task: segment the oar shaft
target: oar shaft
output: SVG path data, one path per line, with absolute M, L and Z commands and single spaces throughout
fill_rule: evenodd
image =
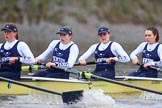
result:
M 104 60 L 100 62 L 94 61 L 86 62 L 86 65 L 90 65 L 99 64 L 105 64 L 106 63 L 105 58 Z M 76 64 L 73 65 L 75 66 L 80 66 L 81 64 L 80 63 L 76 63 Z
M 91 75 L 92 78 L 96 78 L 101 80 L 109 82 L 120 85 L 132 88 L 135 88 L 136 89 L 145 91 L 158 94 L 162 95 L 162 92 L 149 89 L 138 86 L 133 85 L 126 83 L 121 82 L 119 81 L 113 80 L 106 78 L 94 75 L 91 74 Z
M 92 62 L 87 62 L 86 65 L 90 65 L 97 64 L 97 62 L 95 61 L 90 61 Z M 81 64 L 80 63 L 76 63 L 76 64 L 73 65 L 75 66 L 80 66 Z
M 145 91 L 158 94 L 162 95 L 162 92 L 153 90 L 151 89 L 145 88 L 138 86 L 133 85 L 126 83 L 125 83 L 118 81 L 106 78 L 94 75 L 90 73 L 85 73 L 85 78 L 90 78 L 88 79 L 93 78 L 94 78 L 102 80 L 108 82 L 120 85 L 127 87 L 134 88 L 136 89 Z M 52 68 L 56 68 L 64 71 L 67 72 L 75 74 L 79 74 L 84 72 L 80 72 L 75 70 L 63 68 L 58 67 L 54 67 Z
M 14 83 L 14 84 L 26 87 L 37 90 L 49 93 L 58 95 L 62 95 L 62 93 L 57 92 L 53 91 L 43 88 L 42 88 L 28 84 L 17 81 L 6 78 L 2 77 L 0 77 L 1 80 L 8 82 Z

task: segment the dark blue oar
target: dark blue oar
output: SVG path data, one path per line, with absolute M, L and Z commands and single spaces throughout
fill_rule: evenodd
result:
M 93 61 L 87 62 L 86 61 L 86 65 L 90 65 L 99 64 L 105 64 L 107 62 L 103 60 L 102 62 Z M 74 66 L 81 66 L 81 64 L 79 63 L 75 63 Z
M 125 83 L 118 81 L 106 78 L 94 75 L 90 73 L 86 72 L 78 71 L 71 69 L 64 68 L 58 67 L 52 67 L 54 68 L 62 70 L 65 72 L 73 73 L 74 74 L 78 74 L 82 76 L 84 76 L 81 74 L 84 74 L 85 78 L 89 79 L 93 78 L 101 80 L 112 83 L 119 85 L 126 86 L 126 87 L 135 88 L 136 89 L 145 91 L 158 94 L 162 95 L 162 92 L 150 89 L 138 86 L 133 85 L 131 84 Z
M 86 65 L 93 65 L 98 63 L 95 61 L 89 61 L 91 62 L 87 62 Z M 74 66 L 80 66 L 82 64 L 78 63 L 75 63 Z
M 69 104 L 77 102 L 79 99 L 80 101 L 80 97 L 82 97 L 83 90 L 75 91 L 63 92 L 61 93 L 50 90 L 36 86 L 20 82 L 21 81 L 12 80 L 7 78 L 1 77 L 0 76 L 0 80 L 6 81 L 7 82 L 14 83 L 14 84 L 26 87 L 37 90 L 53 94 L 58 95 L 60 95 L 62 98 L 63 102 Z M 1 89 L 3 89 L 2 87 Z

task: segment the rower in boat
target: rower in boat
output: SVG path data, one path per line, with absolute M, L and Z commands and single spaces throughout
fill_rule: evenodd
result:
M 158 73 L 156 69 L 148 68 L 153 66 L 158 67 L 162 66 L 162 45 L 158 42 L 160 37 L 159 34 L 159 32 L 157 28 L 153 27 L 148 27 L 145 31 L 145 41 L 147 42 L 142 42 L 130 55 L 130 57 L 132 61 L 133 64 L 140 64 L 140 62 L 138 56 L 139 55 L 141 54 L 142 56 L 142 63 L 140 67 L 137 71 L 129 73 L 128 76 L 145 77 L 151 77 L 156 78 L 158 77 Z
M 54 40 L 50 43 L 48 47 L 42 54 L 35 58 L 35 63 L 38 64 L 45 61 L 52 53 L 52 60 L 50 62 L 46 63 L 47 70 L 40 71 L 34 74 L 33 76 L 38 77 L 45 77 L 56 78 L 69 79 L 69 73 L 65 73 L 64 71 L 54 68 L 50 68 L 55 66 L 67 68 L 72 68 L 76 61 L 79 53 L 79 49 L 77 45 L 72 41 L 72 31 L 70 27 L 62 27 L 64 28 L 60 28 L 60 30 L 55 34 L 59 34 L 60 36 L 60 40 Z
M 79 59 L 79 63 L 82 65 L 86 65 L 86 60 L 94 54 L 95 58 L 97 62 L 101 62 L 105 61 L 107 63 L 97 63 L 96 68 L 93 73 L 95 75 L 107 78 L 114 79 L 115 77 L 115 63 L 118 62 L 129 62 L 130 60 L 130 59 L 128 55 L 119 43 L 110 41 L 110 38 L 112 34 L 109 28 L 105 27 L 100 27 L 98 30 L 98 35 L 100 38 L 100 42 L 92 45 Z
M 10 78 L 9 79 L 19 80 L 21 75 L 21 65 L 22 63 L 29 64 L 34 64 L 34 57 L 29 47 L 25 42 L 21 41 L 18 40 L 18 31 L 17 26 L 13 23 L 7 23 L 1 31 L 3 31 L 5 39 L 5 42 L 0 44 L 0 54 L 1 60 L 0 77 Z

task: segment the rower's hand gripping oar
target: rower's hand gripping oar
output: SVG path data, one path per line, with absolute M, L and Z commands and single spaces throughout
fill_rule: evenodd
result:
M 107 64 L 107 62 L 106 62 L 108 58 L 100 58 L 96 61 L 92 61 L 88 62 L 87 61 L 85 65 L 89 65 L 100 64 Z M 119 61 L 123 61 L 122 62 L 124 61 L 127 62 L 127 60 L 125 56 L 121 57 L 119 57 L 121 56 L 117 57 Z M 80 66 L 81 64 L 80 63 L 76 63 L 76 64 L 73 65 L 75 66 Z M 112 62 L 114 62 L 114 60 L 109 60 Z
M 84 74 L 85 76 L 85 78 L 89 79 L 94 78 L 108 82 L 120 85 L 132 88 L 135 88 L 136 89 L 145 91 L 158 94 L 162 95 L 162 92 L 150 89 L 141 87 L 140 86 L 136 86 L 131 84 L 125 83 L 118 81 L 106 78 L 94 75 L 90 73 L 84 73 L 81 71 L 82 72 L 74 70 L 65 68 L 57 67 L 51 67 L 54 68 L 59 69 L 65 71 L 63 72 L 67 72 L 75 74 Z
M 32 76 L 33 73 L 31 72 L 36 71 L 37 71 L 41 69 L 46 69 L 48 68 L 44 65 L 46 64 L 41 63 L 43 64 L 33 65 L 23 66 L 21 67 L 21 71 L 25 72 L 29 72 Z M 91 65 L 96 64 L 99 62 L 93 61 L 89 62 L 87 62 L 86 65 Z M 76 63 L 76 64 L 73 65 L 75 66 L 80 66 L 81 64 L 80 63 Z
M 37 71 L 41 69 L 46 69 L 46 67 L 42 64 L 38 64 L 40 65 L 34 65 L 22 66 L 21 69 L 22 72 L 29 72 L 29 76 L 31 74 L 32 76 L 33 73 L 31 72 L 36 71 Z M 9 63 L 9 59 L 7 59 L 3 61 L 0 61 L 0 68 L 2 63 L 4 64 L 8 64 Z
M 86 62 L 86 65 L 90 65 L 99 64 L 105 64 L 106 63 L 106 59 L 104 58 L 103 60 L 103 57 L 101 61 L 92 61 Z M 75 63 L 74 66 L 81 66 L 81 64 L 79 63 Z
M 156 70 L 158 72 L 162 72 L 162 69 L 159 67 L 153 66 L 149 66 L 148 68 Z M 142 66 L 145 64 L 139 63 L 137 63 L 137 65 Z
M 19 81 L 8 79 L 9 78 L 0 77 L 0 80 L 6 81 L 7 82 L 14 83 L 14 84 L 26 87 L 37 90 L 42 91 L 48 93 L 55 94 L 56 95 L 60 95 L 62 98 L 63 102 L 69 104 L 77 102 L 79 99 L 80 101 L 80 97 L 82 97 L 83 90 L 82 92 L 82 90 L 78 91 L 74 91 L 64 92 L 61 93 L 47 89 L 32 85 L 24 83 Z
M 34 74 L 31 72 L 36 71 L 37 71 L 41 69 L 47 69 L 47 68 L 44 63 L 39 63 L 41 64 L 36 65 L 22 66 L 21 70 L 24 72 L 28 72 L 32 74 L 30 75 Z M 91 62 L 87 62 L 86 65 L 92 65 L 96 64 L 105 63 L 105 61 L 101 62 L 93 61 L 89 61 Z M 79 63 L 75 63 L 74 66 L 81 66 L 81 64 Z

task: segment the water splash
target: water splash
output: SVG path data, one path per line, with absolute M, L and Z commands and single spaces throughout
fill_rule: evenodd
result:
M 79 102 L 75 105 L 79 106 L 80 103 L 83 107 L 80 108 L 115 108 L 115 100 L 110 97 L 109 95 L 105 95 L 103 90 L 99 89 L 97 90 L 93 89 L 89 89 L 91 90 L 86 91 L 83 93 L 83 97 L 81 98 L 80 102 Z
M 109 95 L 105 95 L 103 90 L 99 89 L 98 90 L 92 89 L 88 90 L 83 92 L 83 96 L 77 103 L 71 104 L 68 105 L 62 102 L 61 96 L 53 95 L 47 93 L 43 93 L 39 91 L 40 92 L 34 91 L 31 92 L 33 93 L 29 95 L 28 102 L 31 103 L 41 103 L 52 104 L 56 105 L 56 104 L 61 106 L 64 107 L 66 106 L 66 108 L 116 108 L 115 105 L 115 100 L 110 97 Z

